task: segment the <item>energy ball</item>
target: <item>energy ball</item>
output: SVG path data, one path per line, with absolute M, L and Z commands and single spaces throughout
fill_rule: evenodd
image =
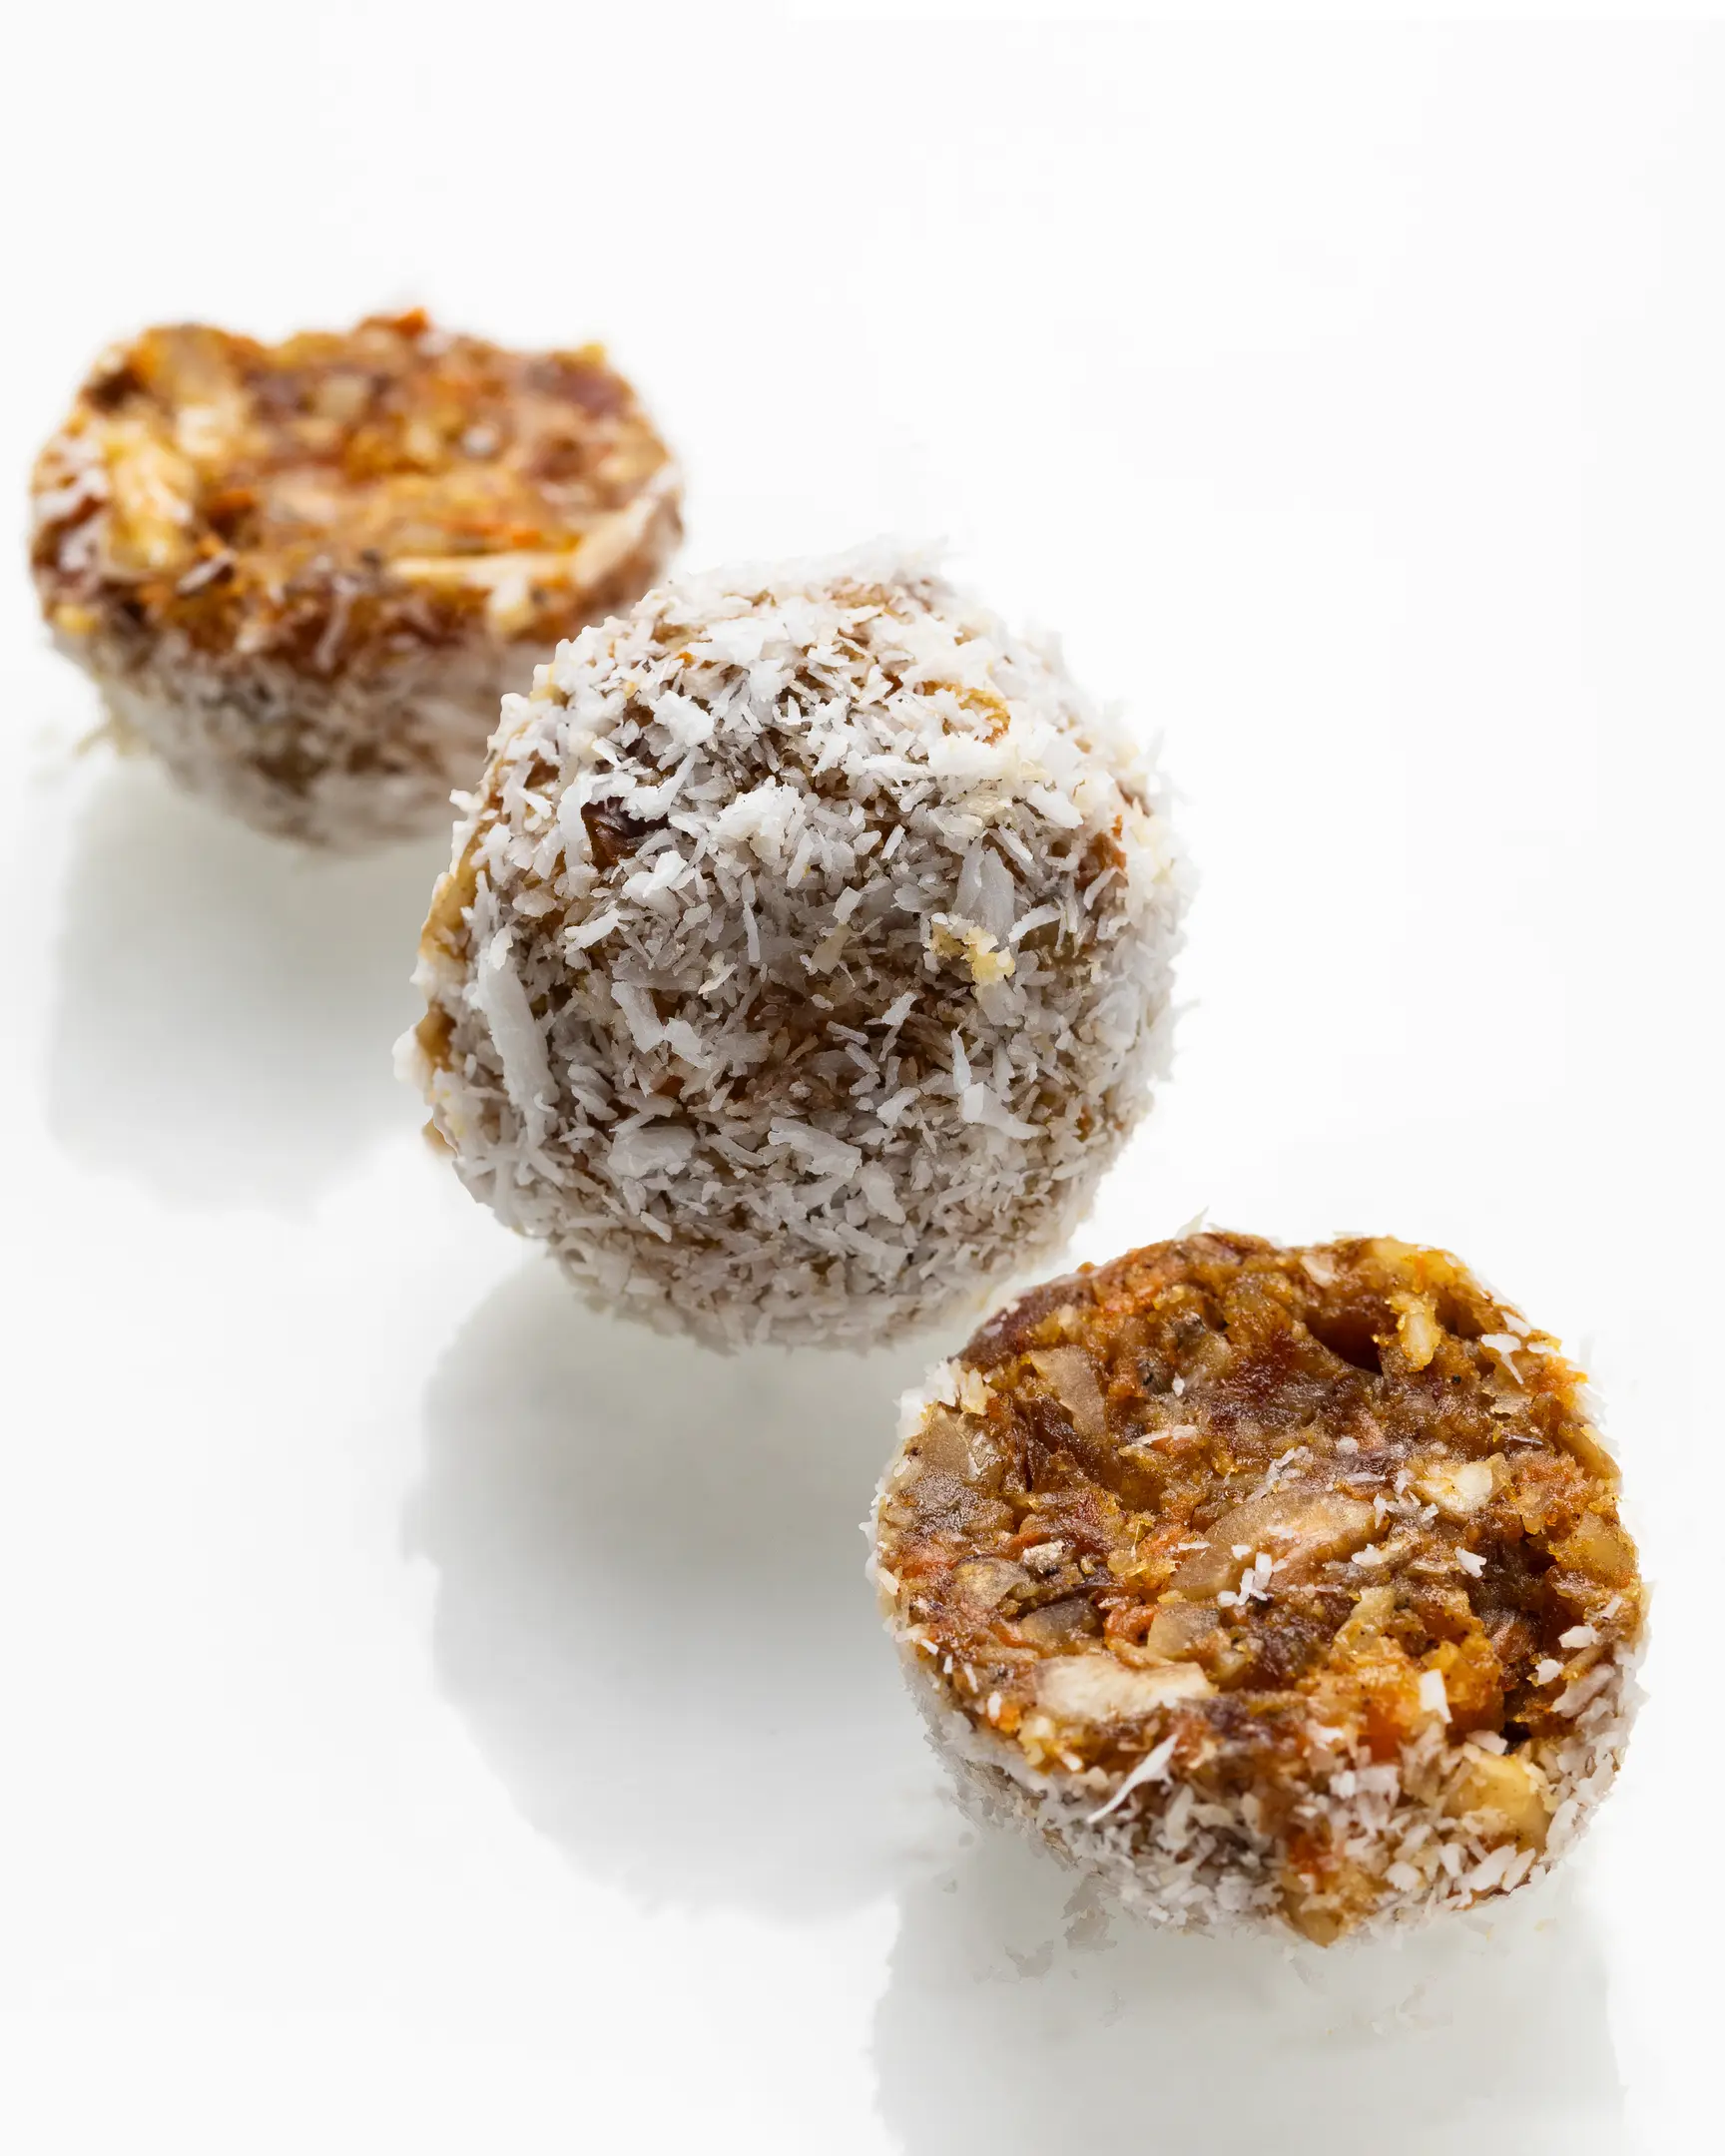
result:
M 1628 1730 L 1645 1591 L 1618 1510 L 1618 1476 L 1558 1348 L 1442 1252 L 1379 1238 L 1291 1250 L 1245 1235 L 1209 1233 L 1151 1247 L 1039 1289 L 988 1322 L 906 1406 L 904 1434 L 877 1498 L 874 1573 L 914 1691 L 972 1809 L 1024 1823 L 1150 1917 L 1189 1929 L 1290 1928 L 1316 1942 L 1511 1892 L 1566 1851 L 1613 1779 Z
M 664 443 L 598 346 L 525 355 L 445 331 L 417 311 L 268 345 L 203 324 L 154 328 L 103 355 L 34 469 L 33 571 L 55 642 L 99 684 L 116 739 L 152 748 L 180 783 L 264 830 L 352 849 L 448 823 L 450 789 L 473 782 L 504 691 L 525 685 L 559 640 L 636 597 L 662 573 L 679 535 L 679 486 Z
M 879 548 L 826 564 L 743 571 L 665 588 L 561 649 L 528 696 L 511 698 L 426 927 L 418 973 L 429 1011 L 402 1049 L 464 1183 L 510 1226 L 549 1245 L 589 1301 L 724 1346 L 765 1340 L 865 1345 L 981 1301 L 988 1284 L 1057 1246 L 1138 1115 L 1163 1054 L 1184 881 L 1147 766 L 1080 693 L 1052 651 L 1020 641 L 922 561 Z

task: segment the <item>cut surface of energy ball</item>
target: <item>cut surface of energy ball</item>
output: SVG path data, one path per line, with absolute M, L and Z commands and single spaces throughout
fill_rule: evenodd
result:
M 1558 1347 L 1442 1252 L 1375 1238 L 1293 1250 L 1241 1235 L 1208 1233 L 1145 1249 L 1039 1289 L 995 1317 L 905 1404 L 904 1433 L 877 1500 L 874 1569 L 890 1626 L 935 1739 L 976 1810 L 1025 1823 L 1151 1917 L 1188 1928 L 1289 1927 L 1314 1941 L 1509 1892 L 1565 1851 L 1614 1776 L 1628 1728 L 1644 1605 L 1635 1549 L 1618 1516 L 1618 1475 Z
M 679 487 L 664 444 L 599 347 L 526 354 L 442 330 L 416 311 L 270 345 L 201 324 L 155 328 L 103 355 L 35 467 L 32 559 L 40 602 L 58 644 L 98 682 L 117 739 L 150 747 L 183 785 L 264 829 L 349 849 L 448 824 L 450 791 L 476 778 L 504 691 L 526 685 L 560 638 L 635 598 L 663 571 L 679 534 Z
M 981 1301 L 989 1284 L 1058 1246 L 1141 1110 L 1163 1057 L 1184 881 L 1148 766 L 1045 649 L 1020 641 L 922 561 L 881 547 L 834 562 L 737 572 L 665 587 L 562 649 L 529 697 L 512 698 L 426 928 L 419 972 L 429 1010 L 403 1052 L 464 1182 L 511 1226 L 548 1244 L 589 1300 L 724 1345 L 767 1339 L 862 1345 Z

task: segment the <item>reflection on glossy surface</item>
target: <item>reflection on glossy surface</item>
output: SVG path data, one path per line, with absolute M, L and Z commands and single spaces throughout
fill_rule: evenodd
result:
M 55 1138 L 80 1161 L 133 1178 L 172 1203 L 292 1208 L 334 1181 L 373 1137 L 417 1120 L 413 1099 L 392 1075 L 391 1044 L 416 1007 L 408 979 L 431 882 L 447 858 L 446 841 L 435 839 L 352 861 L 320 857 L 265 837 L 183 797 L 143 759 L 109 769 L 85 807 L 67 871 L 49 1090 Z
M 1507 1903 L 1489 1930 L 1467 1918 L 1400 1939 L 1329 1951 L 1168 1934 L 1104 1911 L 1072 1875 L 1024 1840 L 966 1834 L 952 1866 L 908 1892 L 873 2041 L 880 2113 L 908 2156 L 986 2149 L 990 2156 L 1042 2156 L 1067 2147 L 1205 2151 L 1205 2156 L 1390 2149 L 1412 2156 L 1604 2156 L 1623 2147 L 1622 2096 L 1606 2018 L 1604 1964 L 1580 1891 L 1561 1879 Z
M 546 1261 L 512 1275 L 465 1328 L 435 1376 L 427 1402 L 425 1479 L 408 1508 L 406 1541 L 435 1571 L 434 1648 L 438 1679 L 520 1811 L 574 1862 L 652 1904 L 737 1905 L 789 1917 L 824 1914 L 888 1889 L 902 1874 L 904 1854 L 934 1819 L 934 1777 L 862 1572 L 866 1551 L 859 1528 L 893 1435 L 896 1394 L 932 1359 L 927 1346 L 868 1358 L 762 1350 L 725 1357 L 584 1312 Z

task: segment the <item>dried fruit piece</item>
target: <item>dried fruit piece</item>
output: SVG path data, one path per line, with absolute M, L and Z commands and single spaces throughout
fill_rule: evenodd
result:
M 1033 1351 L 1028 1359 L 1072 1419 L 1075 1431 L 1081 1438 L 1103 1435 L 1106 1424 L 1102 1395 L 1085 1349 L 1071 1345 Z
M 1210 1606 L 1177 1602 L 1158 1609 L 1144 1637 L 1144 1647 L 1151 1653 L 1169 1659 L 1181 1659 L 1193 1655 L 1213 1639 L 1222 1623 L 1221 1612 Z

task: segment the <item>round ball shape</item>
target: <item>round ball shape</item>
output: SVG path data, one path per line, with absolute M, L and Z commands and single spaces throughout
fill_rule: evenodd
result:
M 203 324 L 155 328 L 103 355 L 35 468 L 33 562 L 42 609 L 58 643 L 100 686 L 115 739 L 153 750 L 182 785 L 263 830 L 349 850 L 448 824 L 450 792 L 476 774 L 504 692 L 524 685 L 560 639 L 639 595 L 663 571 L 679 533 L 678 484 L 663 443 L 600 349 L 524 354 L 439 329 L 417 311 L 268 346 Z
M 936 1318 L 1060 1243 L 1140 1111 L 1163 1052 L 1184 879 L 1146 767 L 1046 650 L 1020 641 L 922 561 L 879 549 L 829 563 L 737 572 L 664 588 L 563 648 L 527 697 L 511 698 L 423 936 L 419 974 L 430 1007 L 403 1050 L 463 1181 L 511 1226 L 548 1244 L 590 1301 L 723 1345 L 762 1340 L 862 1345 Z
M 1617 1472 L 1558 1348 L 1445 1254 L 1377 1238 L 1292 1251 L 1246 1236 L 1209 1234 L 1146 1249 L 1038 1290 L 995 1318 L 907 1403 L 902 1441 L 876 1501 L 875 1577 L 917 1699 L 972 1808 L 1028 1827 L 1153 1919 L 1187 1928 L 1291 1929 L 1316 1942 L 1497 1897 L 1544 1872 L 1569 1846 L 1615 1774 L 1633 1707 L 1644 1603 L 1635 1550 L 1618 1517 Z

